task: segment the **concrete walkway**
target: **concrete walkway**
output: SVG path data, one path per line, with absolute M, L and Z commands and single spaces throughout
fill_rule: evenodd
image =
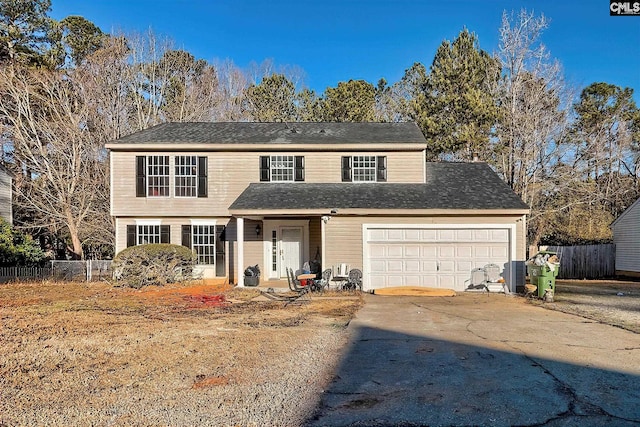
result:
M 523 299 L 499 294 L 464 294 L 456 297 L 410 297 L 365 295 L 366 304 L 350 324 L 350 344 L 328 390 L 323 394 L 316 416 L 306 423 L 311 426 L 482 426 L 640 426 L 640 335 L 585 319 L 529 305 Z

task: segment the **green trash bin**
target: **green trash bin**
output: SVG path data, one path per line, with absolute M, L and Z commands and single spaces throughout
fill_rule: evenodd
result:
M 532 258 L 531 258 L 527 264 L 529 277 L 532 284 L 537 286 L 538 296 L 540 298 L 544 297 L 546 290 L 550 289 L 553 294 L 555 294 L 555 281 L 559 271 L 559 262 L 548 262 L 549 258 L 557 254 L 555 252 L 545 251 L 541 251 Z M 538 265 L 535 260 L 539 258 L 543 260 L 543 265 Z

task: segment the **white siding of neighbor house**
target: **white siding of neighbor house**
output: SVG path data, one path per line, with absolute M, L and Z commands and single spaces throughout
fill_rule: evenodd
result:
M 617 274 L 624 274 L 625 272 L 640 273 L 640 198 L 612 224 L 614 245 L 616 245 L 615 267 Z
M 12 218 L 12 178 L 4 169 L 0 168 L 0 217 L 5 220 L 11 224 L 13 223 Z

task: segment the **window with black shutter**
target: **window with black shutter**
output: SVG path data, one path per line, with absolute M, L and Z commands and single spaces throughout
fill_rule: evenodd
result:
M 146 156 L 136 156 L 136 197 L 146 197 Z
M 352 158 L 351 156 L 343 156 L 342 159 L 342 181 L 345 182 L 351 182 L 352 180 L 351 170 Z
M 260 156 L 260 181 L 265 182 L 271 181 L 270 180 L 270 157 L 268 156 Z
M 386 160 L 387 160 L 386 156 L 378 156 L 377 159 L 377 182 L 386 182 L 387 180 L 387 164 Z
M 161 225 L 160 228 L 160 243 L 170 243 L 170 226 L 168 225 Z
M 208 196 L 208 186 L 207 161 L 207 157 L 203 156 L 198 157 L 198 174 L 197 197 L 204 198 Z
M 305 180 L 304 165 L 304 156 L 295 156 L 295 175 L 294 180 L 299 182 Z
M 182 225 L 181 229 L 182 233 L 181 232 L 182 238 L 181 237 L 182 242 L 182 246 L 184 246 L 190 248 L 192 247 L 191 234 L 191 225 Z
M 126 229 L 127 231 L 126 247 L 136 246 L 136 225 L 127 225 Z

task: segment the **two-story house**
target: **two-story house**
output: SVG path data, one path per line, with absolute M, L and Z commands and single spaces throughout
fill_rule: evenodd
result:
M 425 161 L 426 139 L 414 123 L 167 123 L 109 142 L 111 166 L 111 211 L 116 223 L 116 253 L 131 245 L 158 242 L 181 244 L 193 248 L 205 277 L 219 277 L 242 286 L 245 267 L 259 264 L 262 282 L 286 278 L 285 268 L 300 269 L 306 261 L 318 261 L 324 270 L 343 263 L 362 270 L 364 289 L 408 285 L 464 289 L 472 269 L 496 262 L 511 289 L 524 283 L 524 269 L 527 207 L 485 163 L 438 163 Z
M 13 174 L 7 169 L 4 166 L 0 165 L 0 217 L 10 224 L 13 224 L 12 193 Z

